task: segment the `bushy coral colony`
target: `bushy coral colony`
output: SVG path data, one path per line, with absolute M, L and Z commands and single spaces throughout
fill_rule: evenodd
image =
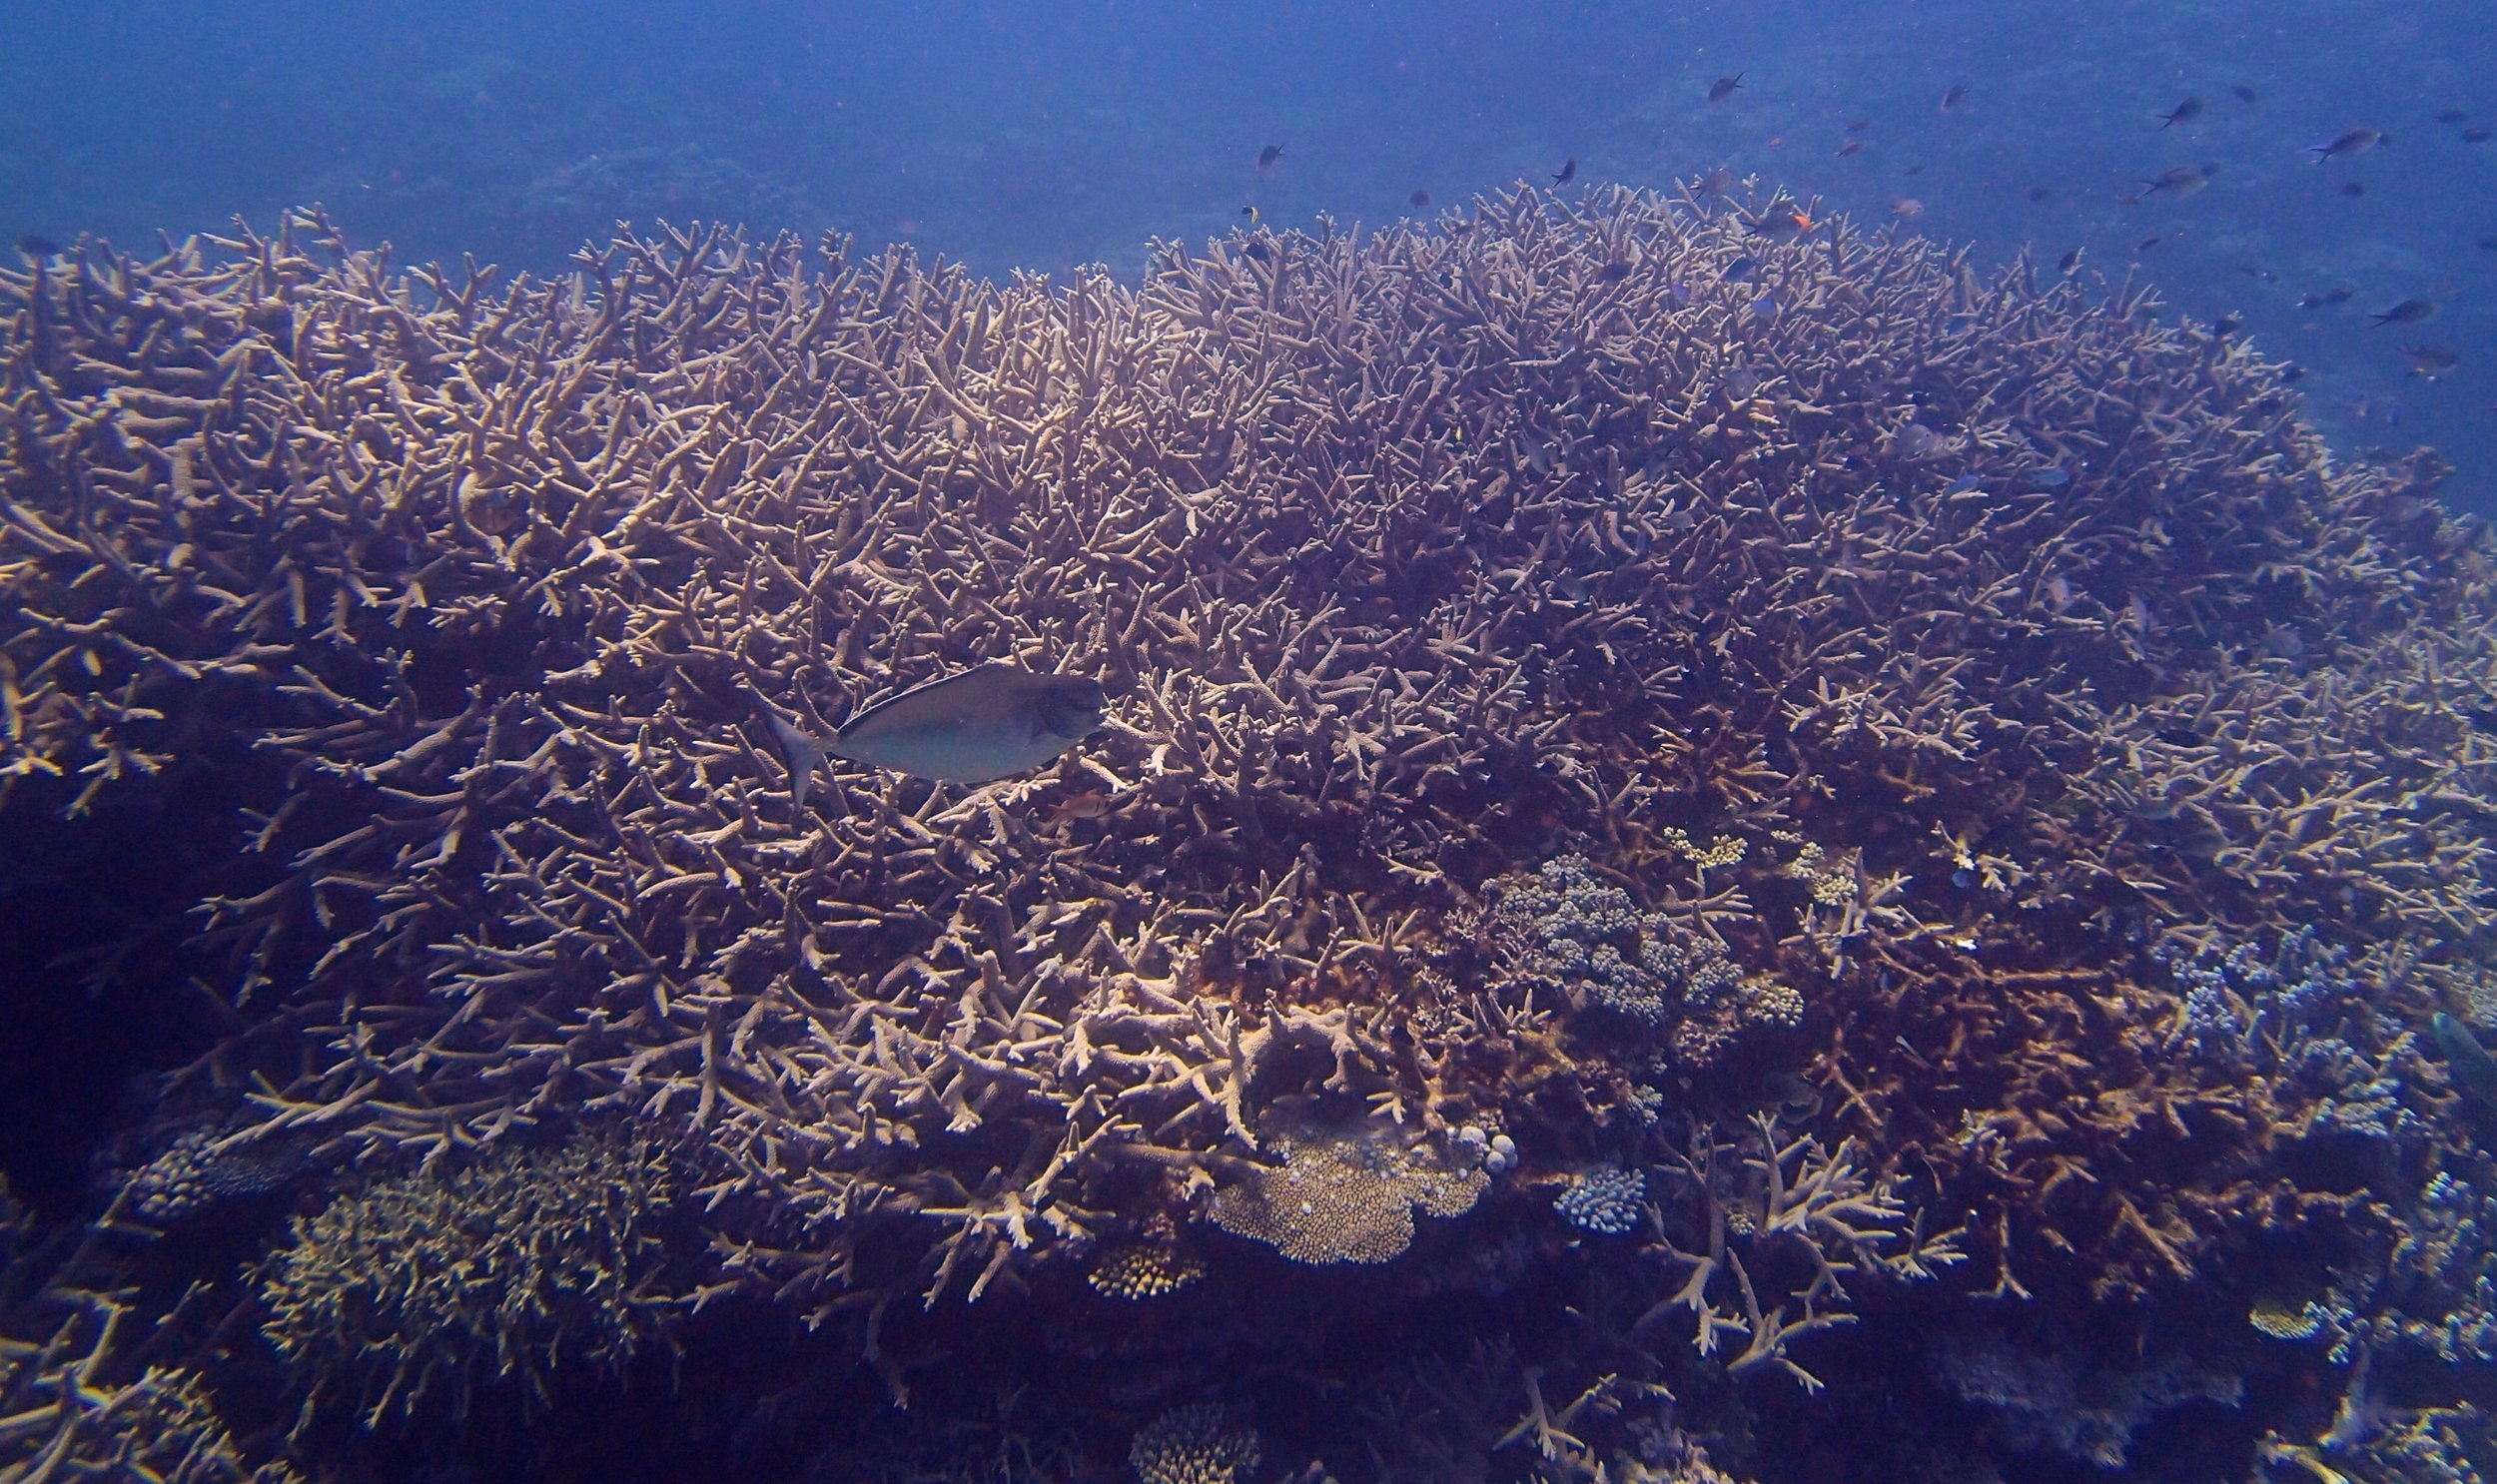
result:
M 656 1476 L 1173 1480 L 2003 1478 L 2062 1468 L 2183 1480 L 2471 1478 L 2497 1331 L 2489 1021 L 2497 662 L 2486 539 L 2431 500 L 2437 466 L 2336 463 L 2276 371 L 2243 342 L 2157 321 L 2149 295 L 1832 223 L 1770 237 L 1771 200 L 1520 188 L 1424 223 L 1158 246 L 1142 281 L 980 283 L 953 267 L 706 228 L 618 238 L 554 281 L 393 266 L 307 215 L 141 261 L 93 243 L 0 276 L 0 826 L 78 843 L 58 872 L 99 893 L 146 851 L 169 793 L 225 822 L 147 928 L 223 1019 L 105 1159 L 111 1200 L 71 1259 L 15 1258 L 0 1330 L 0 1457 L 11 1468 L 388 1477 Z M 997 658 L 1108 685 L 1109 724 L 1038 773 L 975 788 L 835 760 L 802 796 L 779 744 L 912 683 Z M 152 1408 L 198 1443 L 174 1463 L 129 1420 Z

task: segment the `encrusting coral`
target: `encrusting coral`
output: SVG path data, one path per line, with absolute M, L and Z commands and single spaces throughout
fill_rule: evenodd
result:
M 682 1156 L 724 1280 L 889 1344 L 898 1313 L 1110 1273 L 1138 1233 L 1212 1219 L 1316 1262 L 1394 1258 L 1423 1208 L 1531 1244 L 1564 1225 L 1497 1192 L 1601 1165 L 1644 1171 L 1654 1239 L 1617 1243 L 1624 1322 L 1681 1315 L 1739 1372 L 1810 1376 L 1789 1352 L 1865 1280 L 1916 1275 L 1965 1246 L 1979 1287 L 2110 1304 L 2191 1289 L 2212 1254 L 2280 1230 L 2364 1245 L 2404 1221 L 2351 1196 L 2338 1137 L 2429 1180 L 2421 1146 L 2458 1116 L 2414 1032 L 2488 973 L 2497 670 L 2484 539 L 2433 506 L 2434 467 L 2336 464 L 2276 371 L 2242 342 L 2156 322 L 2146 290 L 2036 276 L 1841 222 L 1771 241 L 1763 201 L 1521 188 L 1427 223 L 1158 246 L 1142 282 L 978 282 L 954 267 L 704 228 L 619 238 L 554 280 L 414 269 L 346 248 L 318 213 L 137 261 L 93 244 L 0 277 L 0 807 L 112 820 L 114 799 L 163 787 L 222 789 L 248 827 L 204 883 L 197 953 L 231 991 L 239 1028 L 186 1082 L 255 1091 L 238 1116 L 328 1162 L 433 1165 L 588 1114 L 628 1114 Z M 898 687 L 994 657 L 1109 682 L 1111 725 L 1036 776 L 969 791 L 844 764 L 799 808 L 770 721 L 822 726 Z M 2272 1014 L 2185 980 L 2327 921 L 2370 971 L 2364 1000 Z M 1314 1235 L 1276 1195 L 1320 1166 L 1437 1183 Z

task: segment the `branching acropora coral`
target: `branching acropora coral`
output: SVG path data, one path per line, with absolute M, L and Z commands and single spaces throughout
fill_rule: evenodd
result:
M 2144 945 L 2203 928 L 2257 943 L 2326 919 L 2414 955 L 2346 1045 L 2382 1069 L 2441 981 L 2489 961 L 2497 757 L 2470 718 L 2497 689 L 2482 541 L 2429 503 L 2435 468 L 2334 462 L 2274 369 L 2243 342 L 2153 323 L 2146 289 L 2054 279 L 1840 222 L 1776 242 L 1744 230 L 1766 204 L 1599 189 L 1561 201 L 1522 187 L 1435 222 L 1156 248 L 1143 281 L 977 283 L 956 269 L 708 227 L 619 238 L 556 280 L 393 269 L 311 215 L 139 261 L 92 244 L 0 279 L 0 806 L 110 823 L 112 800 L 193 787 L 233 805 L 242 848 L 202 867 L 195 958 L 241 1005 L 241 1030 L 192 1080 L 257 1073 L 255 1116 L 344 1158 L 438 1159 L 579 1107 L 627 1113 L 699 1154 L 709 1232 L 732 1276 L 820 1318 L 982 1296 L 1283 1167 L 1256 1134 L 1274 1109 L 1322 1104 L 1413 1149 L 1469 1125 L 1501 1128 L 1521 1160 L 1652 1165 L 1659 1118 L 1599 1116 L 1661 1096 L 1633 980 L 1608 1031 L 1495 963 L 1472 927 L 1495 882 L 1573 855 L 1696 955 L 1712 944 L 1780 1021 L 1775 1067 L 1697 1039 L 1669 1069 L 1698 1121 L 1754 1107 L 1767 1072 L 1827 1094 L 1810 1139 L 1729 1158 L 1852 1173 L 1869 1199 L 1969 1214 L 1999 1293 L 2052 1272 L 2109 1299 L 2190 1283 L 2207 1251 L 2264 1222 L 2347 1221 L 2350 1202 L 2278 1157 L 2273 1095 L 2295 1078 L 2259 1059 L 2174 1054 L 2174 994 Z M 1110 682 L 1112 724 L 1048 771 L 974 792 L 844 765 L 799 808 L 760 704 L 826 727 L 899 686 L 994 657 Z M 1751 1205 L 1681 1176 L 1654 1192 L 1699 1325 L 1762 1370 L 1823 1304 L 1744 1306 L 1694 1215 Z
M 542 1402 L 559 1367 L 616 1371 L 656 1337 L 674 1300 L 661 1289 L 660 1241 L 652 1228 L 673 1197 L 671 1172 L 647 1139 L 599 1129 L 547 1150 L 501 1146 L 442 1172 L 428 1169 L 369 1181 L 298 1221 L 263 1281 L 267 1336 L 320 1393 L 355 1393 L 367 1426 L 405 1414 L 436 1394 L 464 1414 L 475 1388 L 494 1379 L 516 1380 L 531 1400 Z

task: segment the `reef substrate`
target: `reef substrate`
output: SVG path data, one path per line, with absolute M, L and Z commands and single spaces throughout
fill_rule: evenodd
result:
M 72 1263 L 20 1243 L 0 1349 L 0 1468 L 100 1463 L 134 1447 L 114 1408 L 170 1407 L 199 1441 L 167 1477 L 739 1473 L 752 1477 L 1454 1480 L 1877 1477 L 2471 1477 L 2497 1292 L 2482 1192 L 2497 1192 L 2459 1038 L 2488 1023 L 2497 676 L 2485 535 L 2436 505 L 2436 464 L 2340 465 L 2253 349 L 2155 316 L 2151 296 L 1830 222 L 1799 235 L 1794 202 L 1520 189 L 1423 223 L 1157 246 L 1143 280 L 987 283 L 911 256 L 699 228 L 617 239 L 550 281 L 351 252 L 318 213 L 136 260 L 95 243 L 0 276 L 0 830 L 77 843 L 0 890 L 110 893 L 172 798 L 233 831 L 183 868 L 89 963 L 95 1004 L 214 1022 L 108 1158 L 110 1195 Z M 816 728 L 914 680 L 1000 656 L 1109 683 L 1111 724 L 1039 776 L 970 791 L 843 765 L 799 807 L 770 721 Z

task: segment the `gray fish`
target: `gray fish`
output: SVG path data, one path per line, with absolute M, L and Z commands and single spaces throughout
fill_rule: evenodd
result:
M 813 738 L 774 715 L 770 719 L 790 765 L 794 803 L 803 807 L 814 769 L 830 757 L 865 763 L 915 776 L 967 784 L 983 784 L 1048 764 L 1101 725 L 1107 700 L 1100 684 L 1087 677 L 1037 674 L 1011 661 L 999 660 L 915 686 L 859 713 L 827 740 Z
M 2430 1026 L 2445 1061 L 2448 1081 L 2472 1107 L 2483 1113 L 2497 1113 L 2497 1061 L 2483 1048 L 2471 1030 L 2449 1014 L 2441 1012 L 2434 1016 Z
M 2390 138 L 2374 128 L 2362 126 L 2346 130 L 2329 140 L 2307 147 L 2318 165 L 2335 158 L 2362 153 L 2380 144 L 2390 144 Z

